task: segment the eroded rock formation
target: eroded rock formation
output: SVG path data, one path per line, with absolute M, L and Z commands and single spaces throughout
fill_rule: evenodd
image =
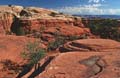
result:
M 108 77 L 115 78 L 119 78 L 120 76 L 120 70 L 118 61 L 119 63 L 120 61 L 119 52 L 113 53 L 115 52 L 91 52 L 87 53 L 83 52 L 71 52 L 69 53 L 65 53 L 61 54 L 57 57 L 46 67 L 45 71 L 44 71 L 37 76 L 36 78 L 95 78 L 99 77 L 100 78 L 110 78 Z
M 22 54 L 22 51 L 23 53 L 26 46 L 24 45 L 26 45 L 30 42 L 33 42 L 37 40 L 33 38 L 28 38 L 23 36 L 17 37 L 16 36 L 0 35 L 0 75 L 1 73 L 0 78 L 8 77 L 12 78 L 16 76 L 15 72 L 12 71 L 19 69 L 18 70 L 21 70 L 23 64 L 24 65 L 26 62 L 23 58 L 21 54 Z M 39 45 L 43 45 L 42 46 L 44 49 L 46 46 L 42 44 Z M 14 73 L 12 74 L 7 74 L 9 73 Z M 15 71 L 17 72 L 19 71 Z
M 91 51 L 95 51 L 106 52 L 113 51 L 117 52 L 115 51 L 119 52 L 120 48 L 120 43 L 116 41 L 108 39 L 84 39 L 82 40 L 78 40 L 70 42 L 67 43 L 60 47 L 59 50 L 62 52 L 77 51 L 83 51 L 87 52 Z
M 9 33 L 11 31 L 10 27 L 11 29 L 11 25 L 13 22 L 13 15 L 11 13 L 7 12 L 1 12 L 0 15 L 0 33 L 5 34 Z
M 67 34 L 69 35 L 73 34 L 71 35 L 79 35 L 86 33 L 90 33 L 89 29 L 86 28 L 82 22 L 81 18 L 71 16 L 71 15 L 60 14 L 60 13 L 54 11 L 41 8 L 30 7 L 26 7 L 24 8 L 20 6 L 14 6 L 10 5 L 12 6 L 3 6 L 1 10 L 0 8 L 1 15 L 1 19 L 0 23 L 1 33 L 5 34 L 9 34 L 13 33 L 18 35 L 18 32 L 16 31 L 19 31 L 20 34 L 20 31 L 18 30 L 23 29 L 21 30 L 26 34 L 31 34 L 36 31 L 41 31 L 40 28 L 43 27 L 49 29 L 54 29 L 59 27 L 63 27 L 63 31 L 65 31 L 72 32 Z M 67 32 L 62 32 L 65 34 Z M 8 9 L 6 12 L 5 9 Z M 66 29 L 70 29 L 71 30 L 66 30 Z M 77 32 L 74 30 L 77 29 Z M 79 32 L 81 33 L 76 33 Z M 56 28 L 53 28 L 54 27 Z
M 33 7 L 27 7 L 8 5 L 10 6 L 0 6 L 0 78 L 119 78 L 120 76 L 120 46 L 120 42 L 108 39 L 87 39 L 92 37 L 92 35 L 89 28 L 85 28 L 88 22 L 87 20 L 83 21 L 82 21 L 80 17 L 75 17 L 70 15 L 66 15 L 58 12 L 46 9 Z M 21 53 L 25 47 L 26 43 L 30 41 L 39 40 L 43 42 L 41 46 L 46 49 L 48 43 L 52 41 L 48 41 L 54 39 L 59 36 L 65 39 L 66 39 L 64 44 L 57 42 L 60 45 L 58 49 L 54 51 L 49 52 L 45 55 L 47 56 L 38 62 L 41 64 L 39 64 L 37 69 L 35 71 L 34 67 L 27 68 L 24 63 L 28 63 L 21 57 Z M 16 36 L 19 35 L 24 35 L 27 37 L 21 36 Z M 56 47 L 56 43 L 55 45 L 52 45 L 52 47 Z M 72 41 L 69 40 L 70 36 Z M 33 38 L 27 38 L 29 37 L 35 37 Z M 9 35 L 7 34 L 11 34 L 11 36 Z M 85 39 L 82 38 L 87 38 Z

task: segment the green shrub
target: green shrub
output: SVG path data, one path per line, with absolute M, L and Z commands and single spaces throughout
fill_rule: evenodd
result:
M 57 14 L 58 13 L 52 12 L 51 12 L 50 16 L 51 16 L 55 17 Z
M 50 51 L 55 50 L 62 45 L 68 41 L 71 41 L 79 39 L 87 38 L 86 34 L 79 36 L 74 35 L 68 36 L 63 36 L 61 33 L 57 31 L 58 32 L 54 32 L 54 38 L 56 39 L 48 43 L 47 50 Z
M 120 31 L 119 33 L 120 29 L 119 31 L 120 26 L 119 28 L 119 22 L 117 20 L 109 19 L 101 19 L 97 20 L 98 19 L 95 20 L 91 20 L 88 26 L 91 30 L 93 34 L 98 35 L 102 38 L 107 38 L 117 40 L 119 41 L 120 39 Z
M 22 57 L 25 59 L 29 60 L 29 61 L 28 65 L 32 66 L 37 64 L 39 60 L 43 58 L 45 56 L 46 50 L 40 47 L 39 46 L 39 42 L 35 41 L 36 42 L 31 43 L 33 42 L 28 42 L 28 43 L 25 48 L 24 50 L 25 51 L 21 53 Z
M 68 40 L 71 41 L 79 39 L 86 39 L 87 36 L 84 34 L 80 36 L 72 35 L 74 36 L 69 36 Z
M 47 48 L 48 51 L 55 50 L 61 45 L 63 45 L 65 42 L 65 38 L 63 37 L 58 37 L 56 38 L 55 39 L 55 40 L 48 43 L 48 50 Z
M 21 35 L 25 35 L 25 31 L 22 27 L 18 27 L 18 29 L 16 29 L 16 35 L 21 36 Z
M 57 31 L 53 33 L 55 40 L 52 41 L 48 43 L 47 50 L 48 51 L 56 50 L 59 46 L 64 44 L 66 41 L 65 37 L 63 37 L 61 33 L 58 31 Z M 59 28 L 56 29 L 59 30 Z

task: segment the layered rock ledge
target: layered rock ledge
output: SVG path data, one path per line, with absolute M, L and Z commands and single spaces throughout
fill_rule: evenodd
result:
M 120 43 L 116 41 L 108 39 L 84 39 L 80 40 L 76 40 L 71 42 L 69 42 L 60 47 L 58 50 L 62 52 L 77 51 L 83 51 L 87 52 L 92 51 L 107 52 L 111 52 L 111 51 L 115 52 L 119 52 L 120 48 Z

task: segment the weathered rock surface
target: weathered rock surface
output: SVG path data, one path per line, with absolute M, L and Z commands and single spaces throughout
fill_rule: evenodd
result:
M 17 67 L 18 67 L 24 64 L 25 63 L 26 63 L 23 59 L 21 54 L 24 50 L 26 44 L 28 44 L 28 42 L 33 42 L 36 40 L 33 38 L 28 38 L 23 36 L 19 37 L 13 36 L 0 35 L 0 78 L 4 78 L 8 77 L 9 78 L 13 78 L 15 76 L 15 72 L 12 74 L 8 74 L 12 72 L 10 71 L 15 69 L 16 71 Z M 4 69 L 8 69 L 9 70 L 4 70 Z M 44 45 L 41 46 L 45 47 Z
M 74 52 L 70 53 L 63 53 L 58 55 L 60 56 L 58 56 L 46 67 L 45 71 L 44 71 L 37 76 L 35 77 L 38 78 L 99 78 L 97 77 L 102 78 L 119 78 L 120 76 L 120 69 L 119 65 L 120 61 L 119 59 L 120 59 L 119 55 L 120 56 L 119 52 L 113 53 L 115 52 L 100 52 L 102 53 L 98 52 L 91 52 L 87 53 L 83 52 Z
M 50 10 L 41 8 L 31 7 L 27 7 L 8 5 L 10 6 L 0 6 L 0 78 L 15 78 L 18 74 L 18 78 L 35 78 L 33 77 L 40 78 L 120 78 L 120 48 L 120 42 L 114 41 L 115 40 L 103 39 L 85 39 L 77 40 L 65 43 L 65 44 L 58 48 L 58 49 L 57 53 L 48 53 L 45 58 L 40 61 L 41 65 L 39 65 L 37 70 L 30 70 L 32 69 L 25 71 L 29 73 L 27 73 L 20 77 L 19 76 L 23 72 L 19 73 L 18 72 L 18 71 L 12 71 L 11 73 L 11 70 L 21 68 L 21 66 L 24 62 L 22 57 L 21 59 L 21 52 L 23 51 L 24 47 L 28 41 L 33 41 L 36 39 L 34 38 L 28 38 L 23 36 L 17 37 L 18 36 L 14 36 L 2 35 L 5 34 L 11 34 L 15 33 L 15 34 L 19 33 L 20 34 L 22 29 L 22 34 L 24 31 L 24 35 L 31 37 L 35 37 L 40 38 L 43 40 L 46 40 L 45 43 L 47 46 L 48 41 L 55 38 L 56 34 L 59 34 L 61 38 L 62 37 L 72 37 L 81 36 L 85 37 L 91 35 L 89 28 L 86 28 L 85 25 L 87 25 L 88 21 L 86 20 L 82 21 L 80 17 L 75 17 L 68 15 L 62 14 L 55 11 Z M 46 46 L 42 45 L 42 47 L 46 48 Z M 51 54 L 53 54 L 52 56 L 51 58 Z M 89 38 L 91 37 L 86 37 Z
M 111 52 L 118 52 L 120 49 L 120 43 L 116 41 L 108 39 L 81 39 L 83 40 L 78 40 L 70 42 L 69 42 L 65 44 L 61 47 L 58 49 L 62 52 L 77 51 L 83 51 L 87 52 L 92 51 L 107 52 L 111 51 L 109 52 L 113 51 Z
M 65 33 L 69 35 L 71 35 L 71 31 L 73 32 L 72 35 L 76 35 L 85 34 L 87 29 L 88 34 L 89 33 L 90 33 L 89 29 L 85 27 L 83 23 L 82 22 L 81 18 L 75 17 L 68 15 L 58 13 L 58 12 L 46 9 L 34 7 L 28 7 L 16 6 L 11 5 L 7 6 L 0 6 L 1 7 L 0 12 L 0 28 L 1 32 L 0 33 L 4 34 L 19 33 L 16 31 L 21 30 L 18 28 L 22 28 L 22 31 L 24 31 L 24 33 L 29 34 L 34 33 L 32 32 L 39 31 L 37 32 L 41 31 L 40 28 L 43 27 L 48 29 L 49 26 L 49 29 L 53 29 L 57 27 L 63 27 L 60 29 L 64 29 L 62 31 L 65 35 Z M 73 29 L 77 29 L 77 31 L 76 31 Z M 81 33 L 76 33 L 79 31 Z M 64 31 L 69 31 L 67 32 Z M 7 12 L 6 10 L 7 8 Z
M 19 14 L 23 8 L 22 6 L 14 6 L 11 5 L 7 6 L 0 6 L 0 34 L 10 34 L 11 30 L 12 23 L 14 22 L 15 18 L 15 17 L 19 17 Z
M 21 36 L 22 37 L 10 36 L 0 35 L 0 60 L 4 59 L 8 59 L 13 61 L 17 61 L 18 63 L 19 59 L 20 55 L 19 56 L 20 52 L 21 52 L 28 41 L 33 41 L 34 39 L 29 38 Z
M 84 34 L 86 34 L 90 32 L 90 30 L 86 28 L 82 28 L 73 26 L 60 26 L 56 27 L 51 27 L 47 29 L 43 32 L 48 33 L 49 33 L 53 34 L 59 32 L 61 35 L 66 36 L 72 36 L 77 35 L 75 36 L 79 35 L 77 36 Z
M 94 78 L 98 77 L 103 78 L 109 78 L 109 76 L 112 78 L 119 78 L 120 76 L 120 65 L 119 67 L 120 59 L 119 49 L 120 47 L 119 42 L 113 41 L 114 40 L 96 39 L 87 39 L 83 40 L 77 40 L 72 42 L 76 42 L 78 45 L 83 44 L 86 46 L 84 47 L 89 47 L 93 49 L 91 50 L 87 50 L 89 52 L 84 52 L 86 51 L 86 48 L 82 47 L 81 46 L 78 48 L 83 48 L 83 50 L 77 50 L 73 48 L 73 51 L 72 51 L 65 53 L 59 53 L 56 57 L 56 55 L 52 58 L 47 59 L 49 60 L 44 60 L 44 61 L 37 70 L 31 70 L 33 71 L 29 73 L 31 74 L 25 74 L 27 75 L 22 77 L 25 78 L 35 78 L 33 77 L 40 78 Z M 32 40 L 34 40 L 34 37 L 33 39 L 24 37 L 8 36 L 2 35 L 0 37 L 1 38 L 0 43 L 0 49 L 1 53 L 0 58 L 1 61 L 6 60 L 10 60 L 18 64 L 18 65 L 22 63 L 23 61 L 20 56 L 20 52 L 27 41 Z M 1 65 L 0 69 L 1 69 L 0 73 L 1 73 L 0 77 L 16 77 L 16 75 L 15 74 L 11 75 L 10 73 L 9 75 L 7 74 L 11 72 L 8 70 L 4 72 L 2 70 L 2 64 L 0 64 Z M 111 44 L 109 43 L 110 41 L 111 43 Z M 97 51 L 96 49 L 97 47 Z
M 109 74 L 111 78 L 119 78 L 120 76 L 120 69 L 119 64 L 120 60 L 118 59 L 120 59 L 119 55 L 120 57 L 119 51 L 120 53 L 120 43 L 116 41 L 107 39 L 84 39 L 82 40 L 78 40 L 70 42 L 69 43 L 73 43 L 73 42 L 77 44 L 77 46 L 70 46 L 70 44 L 69 45 L 68 49 L 71 48 L 65 53 L 60 53 L 56 56 L 50 61 L 44 61 L 46 62 L 42 64 L 39 66 L 41 67 L 36 70 L 31 72 L 32 73 L 26 76 L 26 77 L 30 78 L 34 77 L 39 78 L 98 78 L 96 77 L 105 78 L 109 78 Z M 78 47 L 77 49 L 75 48 Z M 68 44 L 67 45 L 68 47 Z
M 11 25 L 13 22 L 13 15 L 11 13 L 7 12 L 4 12 L 0 13 L 0 34 L 8 34 L 11 30 Z
M 51 27 L 47 27 L 49 28 L 45 30 L 42 35 L 42 38 L 48 41 L 53 39 L 57 36 L 54 35 L 60 36 L 58 35 L 65 37 L 69 37 L 73 36 L 76 37 L 80 37 L 81 36 L 82 38 L 82 35 L 86 35 L 86 37 L 91 35 L 90 32 L 91 31 L 87 28 L 82 28 L 74 26 L 71 26 L 67 25 L 69 26 L 65 26 Z

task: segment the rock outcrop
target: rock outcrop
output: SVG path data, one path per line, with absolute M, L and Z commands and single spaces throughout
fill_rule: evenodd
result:
M 115 52 L 100 52 L 102 53 L 98 52 L 91 52 L 87 53 L 83 52 L 73 52 L 69 53 L 63 53 L 59 55 L 52 61 L 51 62 L 45 69 L 45 71 L 44 71 L 37 76 L 35 77 L 38 78 L 99 78 L 97 77 L 102 78 L 119 78 L 120 76 L 120 69 L 119 65 L 120 59 L 119 61 L 120 57 L 118 56 L 120 56 L 119 52 L 113 53 Z M 32 74 L 31 77 L 34 77 Z
M 119 52 L 120 48 L 120 43 L 116 41 L 108 39 L 81 39 L 83 40 L 78 40 L 70 42 L 69 42 L 65 44 L 61 47 L 58 49 L 62 52 L 77 51 L 83 51 L 87 52 L 92 51 L 107 52 L 111 51 L 118 52 Z
M 14 33 L 18 35 L 18 31 L 19 31 L 20 34 L 20 31 L 19 30 L 22 29 L 22 31 L 26 34 L 33 34 L 34 31 L 38 32 L 42 31 L 39 29 L 42 27 L 52 30 L 52 29 L 55 30 L 55 28 L 61 27 L 62 31 L 64 31 L 64 32 L 63 33 L 66 34 L 71 35 L 72 32 L 72 35 L 79 35 L 83 34 L 90 33 L 89 29 L 85 27 L 83 23 L 82 22 L 81 18 L 76 17 L 69 15 L 61 14 L 57 12 L 50 10 L 41 8 L 33 7 L 28 7 L 16 6 L 10 5 L 8 6 L 2 6 L 2 8 L 0 10 L 1 13 L 0 24 L 1 33 L 6 34 L 10 34 Z M 7 11 L 4 9 L 8 9 Z M 77 28 L 77 32 L 75 31 Z M 67 31 L 69 32 L 65 32 L 65 31 Z M 51 33 L 54 31 L 50 32 Z M 47 29 L 46 31 L 48 31 Z
M 13 61 L 19 62 L 20 60 L 19 59 L 20 55 L 20 51 L 21 53 L 25 47 L 26 44 L 31 41 L 32 42 L 36 40 L 33 38 L 29 38 L 22 36 L 19 37 L 13 36 L 0 35 L 0 60 L 3 59 L 9 59 Z
M 11 29 L 11 25 L 13 22 L 13 17 L 12 13 L 6 12 L 1 12 L 0 15 L 0 35 L 2 33 L 3 34 L 7 34 L 11 31 L 10 27 Z
M 8 6 L 0 6 L 0 34 L 10 34 L 11 32 L 11 28 L 13 21 L 14 23 L 15 17 L 19 17 L 19 14 L 23 8 L 22 6 L 14 6 L 10 5 Z
M 13 70 L 17 70 L 17 68 L 22 68 L 21 66 L 25 64 L 26 62 L 23 58 L 21 54 L 24 50 L 26 46 L 29 42 L 33 42 L 36 40 L 33 38 L 29 38 L 22 36 L 18 37 L 16 36 L 12 36 L 0 35 L 0 78 L 4 78 L 6 77 L 11 78 L 15 78 L 16 73 L 14 72 L 13 71 Z M 42 47 L 45 48 L 45 47 L 42 43 Z M 7 74 L 9 73 L 14 73 L 12 74 Z M 18 74 L 18 71 L 17 72 Z
M 86 20 L 82 21 L 81 17 L 77 17 L 56 12 L 56 11 L 41 8 L 33 7 L 27 7 L 8 5 L 10 6 L 0 6 L 0 78 L 120 78 L 120 46 L 120 42 L 108 39 L 89 39 L 93 37 L 94 37 L 91 33 L 89 28 L 86 28 L 88 21 Z M 28 60 L 23 60 L 25 59 L 21 58 L 21 53 L 25 47 L 25 46 L 29 41 L 32 42 L 36 40 L 40 40 L 41 46 L 39 46 L 46 49 L 46 51 L 52 46 L 55 50 L 50 50 L 43 59 L 36 61 L 39 63 L 36 68 L 38 69 L 34 69 L 34 66 L 29 66 L 25 64 L 28 63 Z M 57 42 L 55 43 L 48 40 L 54 40 Z M 56 46 L 59 47 L 56 51 L 56 47 Z M 33 38 L 27 38 L 29 37 L 35 37 Z M 11 35 L 6 35 L 6 34 L 10 34 Z M 51 44 L 48 42 L 52 42 Z M 35 46 L 31 46 L 29 47 L 33 47 Z M 25 35 L 23 36 L 20 35 Z

